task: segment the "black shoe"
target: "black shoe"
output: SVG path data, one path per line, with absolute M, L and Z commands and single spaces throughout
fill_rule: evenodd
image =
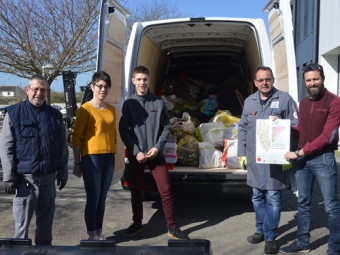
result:
M 247 240 L 249 243 L 256 244 L 261 242 L 264 241 L 264 235 L 260 233 L 254 233 L 253 235 L 249 236 L 248 236 Z
M 134 223 L 132 223 L 126 231 L 124 235 L 125 237 L 129 237 L 129 238 L 133 237 L 139 233 L 143 231 L 142 224 Z
M 279 251 L 279 249 L 278 249 L 275 241 L 265 241 L 265 247 L 264 252 L 267 254 L 277 254 Z
M 168 237 L 173 238 L 171 239 L 184 240 L 189 239 L 187 235 L 183 232 L 179 229 L 181 228 L 176 227 L 175 229 L 168 229 Z

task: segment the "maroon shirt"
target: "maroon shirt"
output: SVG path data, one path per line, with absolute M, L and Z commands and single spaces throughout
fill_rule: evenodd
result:
M 333 150 L 337 150 L 339 137 L 338 130 L 340 123 L 340 98 L 326 89 L 323 94 L 318 100 L 311 100 L 308 96 L 301 100 L 299 110 L 298 126 L 296 128 L 299 133 L 299 142 L 298 147 L 303 149 L 305 156 L 325 149 Z

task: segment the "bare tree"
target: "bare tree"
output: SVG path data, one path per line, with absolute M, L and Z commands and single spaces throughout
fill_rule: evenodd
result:
M 87 72 L 95 69 L 96 52 L 97 44 L 97 29 L 99 10 L 99 4 L 100 0 L 43 0 L 0 0 L 0 35 L 1 39 L 0 48 L 0 68 L 1 72 L 12 74 L 24 78 L 28 78 L 34 74 L 41 74 L 47 77 L 49 84 L 64 70 L 72 70 L 76 72 Z
M 80 73 L 94 70 L 97 50 L 97 38 L 99 11 L 101 0 L 0 0 L 0 72 L 7 73 L 23 78 L 28 78 L 35 74 L 41 74 L 46 76 L 50 85 L 65 69 Z M 176 18 L 184 15 L 176 8 L 177 1 L 172 2 L 165 0 L 147 0 L 131 6 L 131 1 L 125 0 L 116 0 L 130 11 L 133 15 L 128 19 L 127 28 L 127 36 L 129 36 L 133 23 L 137 21 L 146 21 L 170 18 Z

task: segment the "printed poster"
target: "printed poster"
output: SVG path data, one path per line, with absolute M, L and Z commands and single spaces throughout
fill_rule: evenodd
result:
M 274 120 L 268 119 L 256 119 L 256 163 L 269 164 L 289 164 L 289 162 L 284 158 L 284 154 L 288 151 L 290 151 L 290 119 L 278 119 Z

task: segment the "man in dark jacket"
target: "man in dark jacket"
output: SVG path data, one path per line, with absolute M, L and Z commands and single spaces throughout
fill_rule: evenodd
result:
M 28 230 L 34 211 L 36 215 L 35 245 L 51 245 L 52 241 L 52 225 L 54 217 L 56 192 L 55 180 L 57 177 L 57 182 L 60 191 L 65 186 L 68 178 L 67 164 L 68 160 L 68 150 L 66 142 L 66 134 L 61 113 L 52 107 L 46 104 L 46 98 L 48 90 L 48 82 L 43 76 L 37 75 L 33 75 L 26 86 L 27 100 L 8 107 L 3 124 L 2 133 L 0 141 L 0 154 L 2 163 L 5 192 L 11 194 L 15 194 L 13 201 L 13 217 L 15 224 L 15 231 L 14 238 L 28 238 Z
M 150 92 L 149 89 L 150 78 L 148 69 L 143 66 L 139 66 L 134 69 L 132 81 L 135 86 L 136 93 L 124 102 L 122 109 L 122 115 L 119 124 L 119 131 L 128 153 L 130 183 L 131 198 L 133 217 L 133 222 L 127 230 L 125 234 L 126 237 L 132 237 L 142 231 L 143 205 L 144 168 L 147 164 L 154 178 L 162 200 L 163 209 L 168 229 L 168 237 L 175 239 L 187 239 L 187 235 L 180 230 L 177 225 L 174 214 L 174 207 L 173 198 L 168 171 L 163 151 L 169 132 L 169 119 L 164 101 Z
M 334 154 L 334 150 L 338 150 L 338 142 L 339 140 L 338 131 L 340 123 L 340 98 L 336 95 L 328 91 L 324 86 L 325 77 L 322 65 L 310 64 L 304 68 L 303 75 L 307 91 L 309 95 L 301 100 L 299 109 L 300 111 L 298 125 L 296 129 L 299 136 L 298 150 L 294 152 L 287 152 L 285 156 L 287 160 L 296 159 L 297 170 L 295 174 L 298 192 L 298 227 L 297 240 L 290 245 L 280 249 L 281 253 L 288 254 L 310 251 L 310 234 L 312 193 L 313 189 L 314 177 L 318 182 L 324 200 L 325 210 L 328 215 L 329 240 L 327 254 L 330 255 L 340 255 L 340 207 L 338 199 L 337 178 L 337 167 Z

